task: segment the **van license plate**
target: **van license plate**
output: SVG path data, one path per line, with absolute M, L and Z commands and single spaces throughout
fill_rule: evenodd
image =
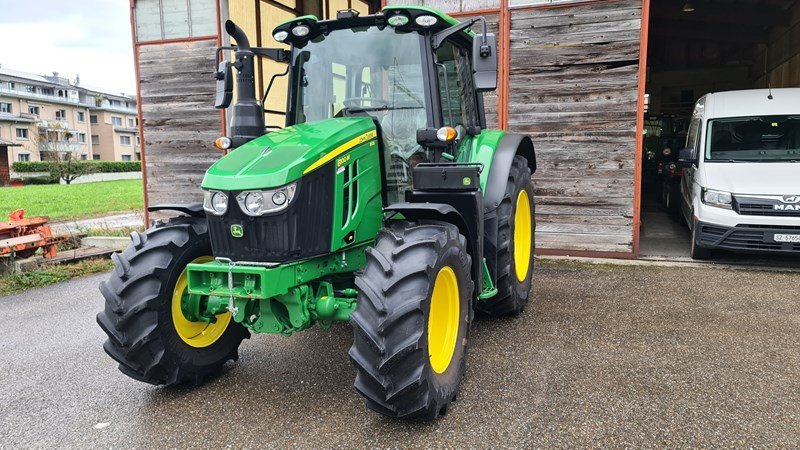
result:
M 794 243 L 800 243 L 800 234 L 775 234 L 773 239 L 777 242 Z

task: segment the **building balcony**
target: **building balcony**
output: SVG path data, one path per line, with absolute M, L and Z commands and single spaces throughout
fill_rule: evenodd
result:
M 6 86 L 2 86 L 0 89 L 0 95 L 4 95 L 19 98 L 38 100 L 53 103 L 58 103 L 70 105 L 81 105 L 80 101 L 76 98 L 60 97 L 56 95 L 49 95 L 31 92 L 23 90 L 11 89 Z
M 76 130 L 69 130 L 69 124 L 66 120 L 62 119 L 55 119 L 53 120 L 39 120 L 38 125 L 40 129 L 54 130 L 63 131 L 76 132 Z
M 130 133 L 138 133 L 139 131 L 140 130 L 136 127 L 116 126 L 116 124 L 113 128 L 115 132 Z

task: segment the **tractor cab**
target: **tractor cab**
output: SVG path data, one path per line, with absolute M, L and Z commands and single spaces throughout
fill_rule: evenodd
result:
M 487 33 L 484 18 L 460 22 L 435 10 L 419 7 L 386 7 L 382 13 L 363 17 L 353 10 L 340 11 L 335 20 L 319 21 L 315 16 L 304 16 L 279 24 L 272 33 L 277 42 L 291 45 L 291 50 L 265 49 L 242 50 L 241 39 L 247 40 L 231 22 L 227 26 L 238 44 L 235 63 L 223 62 L 218 77 L 218 100 L 226 98 L 225 89 L 231 91 L 230 66 L 243 68 L 253 60 L 250 54 L 265 56 L 289 64 L 285 76 L 290 77 L 285 126 L 322 122 L 332 119 L 366 117 L 373 120 L 381 142 L 386 204 L 405 201 L 405 192 L 411 189 L 411 168 L 421 163 L 458 160 L 461 148 L 486 127 L 481 93 L 497 88 L 497 49 L 494 35 Z M 231 144 L 243 144 L 255 131 L 236 136 L 243 112 L 247 123 L 262 127 L 263 119 L 250 116 L 259 112 L 245 94 L 246 111 L 234 105 Z M 483 22 L 484 33 L 476 35 L 469 28 L 477 22 Z M 269 87 L 262 97 L 264 111 L 270 99 Z M 227 107 L 233 96 L 229 95 L 218 107 Z

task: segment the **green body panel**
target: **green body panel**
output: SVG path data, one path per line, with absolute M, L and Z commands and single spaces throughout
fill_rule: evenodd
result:
M 285 185 L 299 179 L 307 168 L 331 151 L 359 136 L 375 130 L 375 126 L 371 118 L 338 118 L 312 123 L 300 124 L 267 134 L 251 141 L 232 151 L 212 165 L 207 171 L 202 184 L 202 188 L 230 191 L 273 188 Z
M 331 242 L 332 252 L 363 242 L 374 240 L 381 226 L 383 215 L 380 151 L 377 139 L 356 147 L 335 159 L 336 169 L 334 192 L 333 225 L 333 234 Z
M 209 318 L 232 309 L 234 320 L 259 333 L 280 333 L 287 334 L 307 328 L 317 321 L 325 325 L 337 321 L 344 321 L 355 308 L 355 290 L 351 288 L 345 289 L 341 296 L 336 296 L 330 283 L 317 280 L 337 274 L 349 274 L 364 267 L 366 263 L 365 249 L 372 241 L 342 251 L 308 260 L 273 266 L 231 265 L 215 262 L 187 265 L 188 292 L 187 304 L 183 306 L 184 311 L 200 311 L 194 315 Z M 229 281 L 234 288 L 229 290 Z M 229 304 L 233 297 L 233 305 Z
M 494 157 L 496 151 L 500 142 L 507 132 L 502 130 L 483 130 L 480 135 L 464 140 L 459 149 L 457 157 L 457 162 L 462 162 L 479 163 L 483 165 L 483 169 L 480 176 L 480 185 L 482 190 L 485 190 L 488 178 Z

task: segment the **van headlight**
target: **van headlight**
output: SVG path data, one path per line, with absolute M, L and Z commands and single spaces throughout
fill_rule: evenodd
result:
M 728 192 L 713 190 L 704 188 L 702 191 L 702 199 L 703 203 L 710 206 L 722 208 L 727 209 L 732 209 L 732 194 Z
M 270 213 L 278 212 L 288 208 L 295 195 L 297 183 L 293 183 L 276 189 L 259 191 L 243 191 L 236 196 L 237 203 L 242 211 L 249 216 L 259 216 Z
M 204 191 L 204 196 L 203 209 L 207 212 L 211 214 L 220 216 L 226 213 L 228 205 L 228 197 L 225 193 L 217 191 Z

